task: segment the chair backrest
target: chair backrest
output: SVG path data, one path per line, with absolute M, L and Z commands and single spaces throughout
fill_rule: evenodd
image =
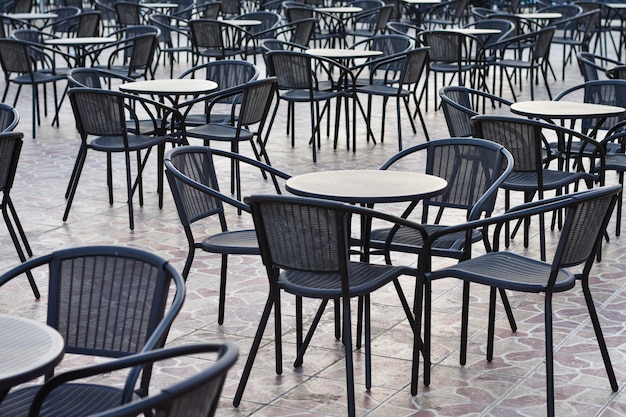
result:
M 260 71 L 254 64 L 247 61 L 239 60 L 220 60 L 213 61 L 193 67 L 182 73 L 178 78 L 200 78 L 213 81 L 217 83 L 220 90 L 226 89 L 245 84 L 251 81 L 258 79 Z M 235 97 L 229 97 L 219 101 L 223 103 L 231 103 L 235 101 Z
M 480 41 L 485 49 L 489 49 L 496 43 L 515 35 L 515 24 L 509 20 L 503 19 L 486 19 L 484 20 L 480 20 L 465 26 L 466 28 L 489 29 L 499 30 L 500 32 L 496 34 L 478 35 L 476 36 Z
M 348 289 L 347 276 L 347 267 L 349 259 L 350 213 L 343 204 L 316 199 L 307 199 L 283 196 L 248 196 L 244 201 L 250 205 L 263 261 L 270 279 L 276 279 L 276 269 L 339 274 L 343 282 L 344 289 Z
M 64 249 L 30 260 L 3 274 L 0 278 L 0 283 L 40 266 L 48 265 L 49 289 L 47 313 L 47 324 L 59 331 L 65 340 L 65 353 L 115 357 L 120 357 L 163 346 L 171 324 L 182 306 L 185 296 L 185 287 L 181 276 L 166 260 L 155 254 L 138 249 L 120 246 L 91 246 Z M 170 287 L 173 283 L 176 294 L 170 295 Z M 167 299 L 171 299 L 169 309 Z
M 257 11 L 253 12 L 245 13 L 235 17 L 235 19 L 252 20 L 257 20 L 262 23 L 248 28 L 248 32 L 254 35 L 264 31 L 264 37 L 269 38 L 273 38 L 273 33 L 269 30 L 277 26 L 280 22 L 282 18 L 278 13 L 267 11 Z M 265 31 L 270 31 L 266 33 Z
M 77 33 L 76 36 L 79 37 L 87 37 L 98 36 L 101 32 L 100 28 L 101 20 L 101 12 L 97 11 L 88 11 L 84 11 L 77 17 L 78 21 Z
M 31 61 L 29 48 L 28 44 L 20 40 L 4 38 L 0 38 L 0 63 L 5 74 L 12 73 L 28 73 L 32 74 L 33 70 L 33 65 Z
M 423 200 L 423 222 L 428 223 L 429 207 L 437 209 L 435 223 L 439 223 L 444 209 L 456 209 L 465 210 L 469 219 L 476 219 L 483 214 L 490 215 L 493 210 L 498 188 L 513 169 L 513 156 L 504 146 L 486 140 L 462 138 L 448 138 L 429 142 L 412 147 L 402 151 L 392 157 L 382 165 L 381 169 L 396 168 L 400 166 L 404 169 L 413 169 L 425 166 L 425 173 L 437 176 L 446 180 L 448 184 L 444 192 L 440 195 Z M 426 152 L 426 161 L 424 165 L 423 152 Z
M 421 44 L 431 47 L 429 55 L 431 62 L 435 62 L 451 64 L 456 63 L 460 66 L 467 62 L 476 58 L 476 55 L 472 53 L 476 47 L 477 38 L 472 36 L 457 32 L 438 30 L 425 31 L 420 34 Z
M 23 141 L 23 134 L 20 132 L 10 132 L 6 133 L 0 133 L 0 190 L 3 194 L 3 199 L 9 198 L 10 189 L 12 188 L 16 172 Z
M 71 6 L 64 7 L 60 7 L 49 11 L 57 16 L 45 27 L 50 28 L 52 33 L 58 34 L 59 33 L 66 34 L 71 33 L 75 31 L 75 26 L 78 20 L 70 19 L 76 17 L 80 14 L 81 10 L 80 8 Z
M 626 80 L 597 80 L 587 82 L 567 89 L 554 98 L 554 100 L 573 100 L 577 101 L 582 100 L 587 103 L 618 106 L 626 108 Z M 598 117 L 592 118 L 585 118 L 581 120 L 583 133 L 595 129 L 610 129 L 618 123 L 622 121 L 626 120 L 626 114 L 603 118 Z
M 260 123 L 258 130 L 260 133 L 268 115 L 272 100 L 277 89 L 277 82 L 275 77 L 271 77 L 249 82 L 241 87 L 241 96 L 237 124 L 239 128 Z
M 79 68 L 74 68 L 68 71 L 67 76 L 68 83 L 70 87 L 97 88 L 111 88 L 111 80 L 117 80 L 123 82 L 130 82 L 135 81 L 133 78 L 127 77 L 120 74 L 100 69 L 92 68 L 87 68 L 77 67 Z
M 543 29 L 536 32 L 536 42 L 533 48 L 533 51 L 531 55 L 531 61 L 536 62 L 547 63 L 548 58 L 551 44 L 555 29 L 554 27 L 550 27 Z
M 456 137 L 469 137 L 474 136 L 475 130 L 473 125 L 469 120 L 474 116 L 479 114 L 479 107 L 482 101 L 484 113 L 486 102 L 494 105 L 496 104 L 509 106 L 513 103 L 503 98 L 491 95 L 483 91 L 473 89 L 463 86 L 446 86 L 439 89 L 439 95 L 442 100 L 441 104 L 448 129 L 451 136 Z
M 146 397 L 94 415 L 89 417 L 128 417 L 140 415 L 153 415 L 161 417 L 212 417 L 217 409 L 223 385 L 229 370 L 234 364 L 238 357 L 238 348 L 233 343 L 226 342 L 218 344 L 211 344 L 207 343 L 169 347 L 155 351 L 143 353 L 107 364 L 102 367 L 106 370 L 114 368 L 118 369 L 133 366 L 153 366 L 157 361 L 180 358 L 185 355 L 199 356 L 208 353 L 216 353 L 217 357 L 210 366 L 185 379 Z
M 619 61 L 589 52 L 578 52 L 576 55 L 580 70 L 585 82 L 589 81 L 593 81 L 601 79 L 606 79 L 606 71 L 611 67 L 625 64 Z
M 621 188 L 618 184 L 611 187 L 603 187 L 572 195 L 572 204 L 566 209 L 565 220 L 554 258 L 551 277 L 549 285 L 554 285 L 559 267 L 571 267 L 584 264 L 583 274 L 587 275 L 594 262 L 603 238 L 614 207 L 619 197 L 618 196 Z
M 224 48 L 223 32 L 224 26 L 221 21 L 214 19 L 196 19 L 188 21 L 191 32 L 191 41 L 194 48 L 208 48 L 215 49 Z
M 313 88 L 313 80 L 314 78 L 312 62 L 313 57 L 304 53 L 293 51 L 270 51 L 266 54 L 266 58 L 268 65 L 268 74 L 277 78 L 279 89 L 300 89 L 309 90 Z
M 5 103 L 0 103 L 0 132 L 4 133 L 7 132 L 13 131 L 19 122 L 20 119 L 18 111 L 10 105 Z
M 424 29 L 420 27 L 415 24 L 406 22 L 391 21 L 387 23 L 387 29 L 389 34 L 398 34 L 407 36 L 413 40 L 417 41 L 418 34 L 424 30 Z
M 361 48 L 383 52 L 382 56 L 388 56 L 393 55 L 410 50 L 414 45 L 413 41 L 407 35 L 393 34 L 386 34 L 382 35 L 376 35 L 358 42 L 350 46 L 350 48 L 358 49 Z
M 402 86 L 417 84 L 421 78 L 428 63 L 429 47 L 419 48 L 406 52 L 403 61 L 404 61 L 398 81 L 398 84 Z
M 291 22 L 292 29 L 292 33 L 289 41 L 292 43 L 304 46 L 308 46 L 310 41 L 313 37 L 317 20 L 314 18 L 307 18 L 305 19 L 298 20 Z
M 142 23 L 141 10 L 141 6 L 137 3 L 125 1 L 118 1 L 114 3 L 116 15 L 117 23 L 122 26 L 135 25 L 139 25 Z
M 33 1 L 31 0 L 14 0 L 13 3 L 13 7 L 11 11 L 13 13 L 27 13 L 31 11 L 33 6 Z
M 236 16 L 241 14 L 241 10 L 242 4 L 239 0 L 221 0 L 221 13 L 225 16 Z
M 130 55 L 130 60 L 128 64 L 128 76 L 139 75 L 143 75 L 147 77 L 148 72 L 150 72 L 156 49 L 158 45 L 158 33 L 148 33 L 134 36 L 128 40 L 130 47 L 129 51 Z

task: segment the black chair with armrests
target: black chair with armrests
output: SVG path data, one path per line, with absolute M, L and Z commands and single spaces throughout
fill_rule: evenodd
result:
M 180 275 L 172 265 L 160 256 L 143 250 L 120 246 L 89 246 L 64 249 L 30 260 L 0 275 L 0 286 L 24 273 L 44 266 L 48 266 L 48 289 L 47 324 L 61 333 L 65 342 L 65 353 L 89 356 L 118 358 L 163 347 L 173 321 L 181 309 L 185 296 L 185 285 Z M 86 416 L 120 405 L 123 395 L 147 396 L 151 371 L 148 366 L 141 374 L 133 372 L 128 381 L 127 389 L 99 385 L 67 384 L 58 388 L 48 401 L 44 402 L 38 415 Z M 33 400 L 41 385 L 34 385 L 9 392 L 0 405 L 0 415 L 27 416 Z M 55 413 L 56 407 L 69 405 L 71 409 Z
M 514 208 L 504 214 L 451 227 L 430 235 L 424 246 L 424 253 L 420 258 L 420 270 L 425 272 L 423 279 L 428 282 L 444 278 L 458 278 L 465 282 L 490 286 L 488 325 L 488 342 L 486 351 L 487 361 L 493 360 L 496 290 L 501 289 L 526 293 L 543 293 L 543 316 L 544 314 L 547 415 L 553 417 L 555 413 L 554 360 L 552 302 L 555 294 L 570 290 L 580 283 L 591 322 L 612 390 L 616 393 L 618 385 L 591 293 L 590 274 L 620 189 L 619 185 L 558 196 L 552 199 L 535 201 Z M 500 251 L 503 224 L 533 216 L 539 216 L 555 210 L 565 210 L 565 221 L 551 262 L 540 261 L 531 257 L 512 252 Z M 432 245 L 448 234 L 470 236 L 472 231 L 489 227 L 493 234 L 493 251 L 479 256 L 472 256 L 470 243 L 465 245 L 465 254 L 458 264 L 432 271 L 429 256 Z M 416 328 L 414 339 L 412 394 L 417 394 L 419 351 L 430 346 L 430 335 L 425 331 L 423 345 L 419 339 L 422 305 L 421 293 L 416 298 Z M 464 303 L 461 324 L 463 333 L 468 331 L 468 304 Z M 425 325 L 429 322 L 430 307 L 427 303 L 424 307 Z M 572 352 L 562 352 L 568 358 Z M 575 272 L 569 269 L 575 267 Z
M 187 279 L 197 250 L 200 249 L 208 253 L 220 254 L 221 258 L 218 312 L 218 324 L 223 324 L 225 311 L 228 262 L 228 255 L 261 255 L 254 229 L 235 229 L 229 228 L 226 215 L 229 207 L 249 213 L 250 209 L 248 205 L 221 190 L 229 186 L 227 176 L 220 173 L 220 163 L 225 162 L 230 163 L 237 161 L 244 172 L 257 170 L 266 175 L 286 181 L 290 176 L 270 166 L 239 154 L 203 146 L 185 146 L 169 150 L 165 157 L 166 174 L 181 222 L 189 245 L 187 258 L 182 272 L 183 278 Z M 221 232 L 205 236 L 199 236 L 197 225 L 209 222 L 215 218 L 219 223 Z M 281 188 L 274 182 L 272 192 L 281 193 Z M 243 184 L 245 190 L 247 184 Z
M 133 417 L 139 415 L 158 415 L 162 417 L 178 417 L 191 414 L 195 417 L 211 417 L 215 415 L 224 382 L 228 372 L 238 358 L 238 347 L 229 341 L 221 343 L 203 343 L 175 346 L 141 353 L 106 363 L 78 369 L 59 374 L 43 385 L 33 402 L 31 409 L 32 414 L 39 415 L 48 397 L 54 397 L 57 389 L 62 389 L 66 386 L 79 385 L 74 381 L 85 378 L 101 376 L 115 371 L 128 370 L 131 377 L 139 369 L 151 367 L 163 361 L 174 360 L 183 364 L 187 357 L 200 358 L 207 356 L 214 358 L 209 367 L 201 365 L 202 369 L 189 376 L 184 375 L 175 383 L 163 383 L 159 387 L 159 392 L 136 400 L 112 406 L 108 409 L 89 415 L 93 417 Z M 55 403 L 53 410 L 58 415 L 70 416 L 73 401 L 64 403 Z M 97 384 L 79 384 L 85 388 L 95 389 L 104 387 Z M 156 376 L 151 380 L 161 379 Z

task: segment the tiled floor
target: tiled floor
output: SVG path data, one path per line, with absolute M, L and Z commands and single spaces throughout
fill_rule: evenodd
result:
M 472 292 L 468 364 L 458 365 L 460 306 L 460 283 L 449 280 L 434 284 L 433 361 L 432 382 L 428 388 L 420 384 L 418 396 L 412 397 L 409 391 L 411 364 L 411 332 L 392 288 L 385 288 L 372 296 L 373 360 L 373 386 L 368 392 L 363 384 L 364 353 L 355 352 L 357 414 L 372 416 L 539 416 L 545 414 L 545 379 L 542 306 L 542 296 L 509 294 L 520 330 L 513 334 L 499 309 L 494 359 L 490 364 L 485 359 L 487 292 L 475 286 Z M 216 322 L 220 257 L 198 253 L 188 281 L 187 300 L 169 335 L 168 344 L 223 340 L 235 341 L 242 353 L 227 379 L 218 416 L 344 416 L 346 412 L 343 347 L 334 337 L 330 310 L 319 327 L 301 368 L 291 368 L 295 352 L 293 298 L 283 296 L 284 370 L 282 375 L 275 375 L 272 321 L 268 328 L 239 409 L 231 404 L 267 293 L 266 277 L 259 257 L 231 257 L 225 323 L 221 327 Z M 68 102 L 63 105 L 60 128 L 50 128 L 51 116 L 43 119 L 36 140 L 30 137 L 30 97 L 27 89 L 17 105 L 23 119 L 18 128 L 25 133 L 24 146 L 12 196 L 36 255 L 75 245 L 116 244 L 148 249 L 170 260 L 181 270 L 188 249 L 171 197 L 167 191 L 163 210 L 158 210 L 152 166 L 148 172 L 145 205 L 136 209 L 136 230 L 129 231 L 122 166 L 115 157 L 116 201 L 111 208 L 106 199 L 105 156 L 94 152 L 89 156 L 68 221 L 61 221 L 65 203 L 64 194 L 79 142 Z M 609 242 L 604 246 L 602 262 L 594 265 L 592 287 L 620 386 L 619 393 L 611 392 L 586 312 L 582 292 L 577 290 L 555 299 L 555 361 L 557 416 L 623 416 L 626 412 L 626 336 L 623 311 L 626 307 L 626 239 L 615 237 L 612 223 Z M 397 151 L 393 103 L 389 106 L 385 144 L 367 143 L 363 123 L 359 123 L 357 151 L 332 150 L 332 139 L 324 139 L 316 164 L 312 163 L 308 139 L 308 108 L 305 104 L 298 109 L 296 145 L 292 148 L 285 132 L 286 108 L 281 108 L 268 147 L 274 166 L 292 174 L 328 169 L 376 168 Z M 25 279 L 19 278 L 0 289 L 0 312 L 41 319 L 45 318 L 45 297 L 35 302 Z M 0 268 L 4 271 L 18 261 L 7 232 L 0 231 Z M 448 137 L 442 112 L 431 111 L 425 116 L 431 138 Z M 246 193 L 269 191 L 269 186 L 254 172 L 245 172 Z M 553 93 L 582 81 L 576 67 L 570 66 L 567 82 L 551 81 Z M 404 123 L 405 147 L 424 141 L 423 134 L 411 135 L 408 120 Z M 159 368 L 155 378 L 185 374 L 187 367 Z M 249 217 L 228 213 L 234 227 L 251 226 Z M 560 75 L 560 48 L 552 52 L 556 73 Z M 376 134 L 380 130 L 380 102 L 372 121 Z M 316 310 L 316 303 L 305 303 L 308 321 Z M 40 288 L 46 288 L 43 270 L 36 275 Z M 80 362 L 68 357 L 62 367 L 74 366 Z M 402 283 L 410 295 L 412 283 L 407 277 Z M 380 207 L 399 214 L 401 206 Z M 187 67 L 185 63 L 176 66 L 175 75 Z M 414 263 L 415 259 L 403 257 L 397 261 Z M 544 89 L 540 86 L 537 94 L 545 98 Z M 217 226 L 211 222 L 206 229 L 216 230 Z M 158 73 L 165 78 L 169 68 Z

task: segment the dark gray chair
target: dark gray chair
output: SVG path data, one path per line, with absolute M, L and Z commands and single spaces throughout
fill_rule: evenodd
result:
M 618 386 L 591 293 L 589 275 L 597 254 L 620 189 L 619 184 L 583 192 L 563 195 L 547 200 L 541 200 L 516 207 L 505 214 L 452 227 L 431 235 L 424 246 L 426 252 L 420 257 L 421 269 L 426 272 L 423 278 L 427 283 L 442 278 L 457 278 L 469 283 L 483 284 L 491 287 L 489 304 L 487 360 L 493 360 L 496 289 L 502 289 L 527 293 L 544 293 L 545 346 L 547 415 L 553 417 L 555 413 L 554 369 L 553 358 L 552 301 L 554 294 L 570 290 L 580 283 L 594 331 L 612 390 L 617 393 Z M 554 210 L 565 210 L 565 219 L 552 262 L 548 263 L 515 253 L 500 251 L 501 232 L 504 224 L 531 216 L 538 216 Z M 494 234 L 493 251 L 477 257 L 471 256 L 471 246 L 468 242 L 463 260 L 459 263 L 442 269 L 429 272 L 429 249 L 434 242 L 448 234 L 464 234 L 471 235 L 470 231 L 490 227 Z M 414 344 L 412 395 L 417 393 L 417 372 L 420 350 L 430 346 L 430 334 L 425 331 L 423 347 L 419 339 L 420 332 L 421 294 L 415 297 L 416 325 Z M 462 334 L 467 332 L 468 322 L 468 305 L 464 304 L 462 319 Z M 425 304 L 426 324 L 429 319 L 429 306 Z M 573 267 L 578 267 L 575 273 L 569 270 Z M 429 358 L 429 350 L 423 356 Z M 427 358 L 425 366 L 431 366 Z
M 185 286 L 182 278 L 172 265 L 159 256 L 142 250 L 119 246 L 93 246 L 64 249 L 27 261 L 0 276 L 0 286 L 25 272 L 48 265 L 48 293 L 47 324 L 60 332 L 65 340 L 65 353 L 118 358 L 162 347 L 174 319 L 182 307 L 185 296 Z M 60 387 L 42 406 L 40 415 L 85 416 L 118 406 L 124 396 L 130 400 L 134 388 L 139 396 L 147 396 L 151 370 L 147 368 L 140 376 L 137 371 L 131 375 L 126 389 L 103 386 L 90 386 L 70 384 Z M 0 414 L 4 416 L 26 416 L 40 386 L 35 385 L 10 392 L 0 405 Z M 52 411 L 69 403 L 73 409 L 56 414 Z M 171 284 L 175 290 L 170 293 Z

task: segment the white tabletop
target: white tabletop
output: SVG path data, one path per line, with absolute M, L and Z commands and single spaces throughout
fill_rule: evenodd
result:
M 626 9 L 626 3 L 600 3 L 610 8 L 615 9 Z
M 441 3 L 442 0 L 401 0 L 405 3 L 410 4 L 416 4 L 418 5 L 423 4 L 427 5 L 428 4 L 437 4 Z
M 598 117 L 607 117 L 619 115 L 626 111 L 623 107 L 580 102 L 560 101 L 525 101 L 514 103 L 510 106 L 511 112 L 522 115 L 532 117 L 539 117 L 561 119 L 572 119 Z
M 343 6 L 339 6 L 335 7 L 323 7 L 315 8 L 315 10 L 328 13 L 357 13 L 363 11 L 363 9 L 359 7 Z
M 64 341 L 62 336 L 54 329 L 43 323 L 19 317 L 4 315 L 0 315 L 0 398 L 3 392 L 16 385 L 30 380 L 52 370 L 62 359 L 64 352 Z
M 263 23 L 259 20 L 249 19 L 231 19 L 227 20 L 223 20 L 223 22 L 233 25 L 238 26 L 257 26 L 262 24 Z
M 150 2 L 145 2 L 147 3 L 142 3 L 139 5 L 150 8 L 163 9 L 171 9 L 176 8 L 179 6 L 177 4 L 173 3 L 156 2 L 152 3 Z
M 421 173 L 386 170 L 341 170 L 337 171 L 322 171 L 305 174 L 292 177 L 286 181 L 286 189 L 296 195 L 326 199 L 351 203 L 370 204 L 392 202 L 413 201 L 440 194 L 447 186 L 447 181 L 438 177 Z
M 210 92 L 218 88 L 218 84 L 210 80 L 196 79 L 162 79 L 158 80 L 152 80 L 131 82 L 120 85 L 119 88 L 122 91 L 143 94 L 170 95 L 200 94 Z
M 34 13 L 20 13 L 2 14 L 8 17 L 9 17 L 21 20 L 27 20 L 48 19 L 52 19 L 57 17 L 57 14 L 51 13 L 38 13 L 32 12 Z
M 117 41 L 111 37 L 69 37 L 67 38 L 61 38 L 49 39 L 45 40 L 45 43 L 51 45 L 74 46 L 88 45 L 97 44 L 104 44 L 111 43 Z
M 338 58 L 343 58 L 347 59 L 352 58 L 363 58 L 379 56 L 383 54 L 383 51 L 371 50 L 348 49 L 344 48 L 312 48 L 305 50 L 306 53 L 314 56 L 337 59 Z
M 447 31 L 460 33 L 470 35 L 489 35 L 500 34 L 501 30 L 497 29 L 477 28 L 451 28 L 449 29 L 442 29 L 443 31 Z
M 516 16 L 527 19 L 533 19 L 537 20 L 542 19 L 558 19 L 562 17 L 562 13 L 547 13 L 549 12 L 543 13 L 540 12 L 536 13 L 524 13 L 516 14 Z

